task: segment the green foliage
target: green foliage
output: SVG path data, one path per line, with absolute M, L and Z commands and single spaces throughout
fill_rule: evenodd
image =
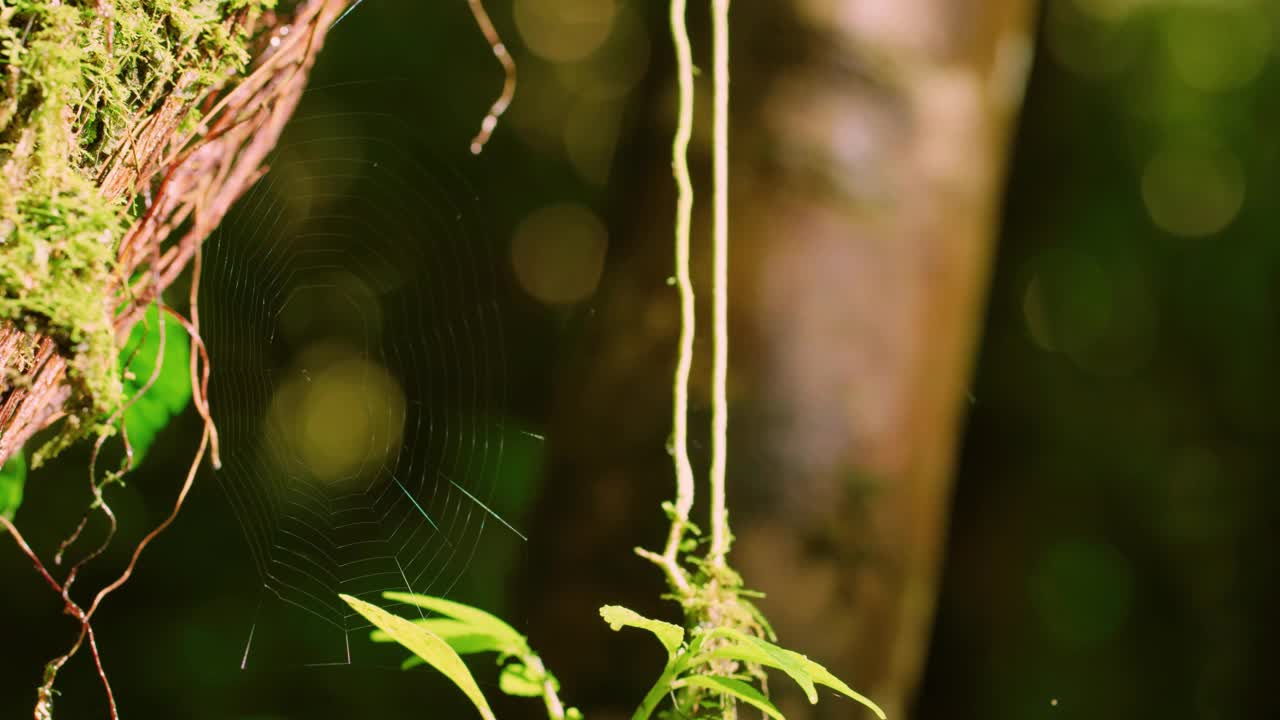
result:
M 502 692 L 511 696 L 524 697 L 541 697 L 543 693 L 541 678 L 537 677 L 527 666 L 517 662 L 506 665 L 502 668 L 499 678 L 499 686 Z
M 781 670 L 800 686 L 811 703 L 816 703 L 818 699 L 815 684 L 828 687 L 855 700 L 869 708 L 884 720 L 885 714 L 874 702 L 853 690 L 824 667 L 801 654 L 778 646 L 768 641 L 726 628 L 720 628 L 709 633 L 712 637 L 725 639 L 725 643 L 714 648 L 709 654 L 710 659 L 730 659 Z
M 389 591 L 383 597 L 446 616 L 408 620 L 346 595 L 341 598 L 379 628 L 370 635 L 375 642 L 396 642 L 416 655 L 401 666 L 407 669 L 424 663 L 437 669 L 462 690 L 486 719 L 494 717 L 461 655 L 491 652 L 499 654 L 499 688 L 503 693 L 517 697 L 544 698 L 552 720 L 582 717 L 576 709 L 561 710 L 558 682 L 528 645 L 527 639 L 502 619 L 476 608 L 442 598 Z M 615 631 L 628 626 L 652 633 L 668 653 L 664 669 L 631 718 L 645 720 L 653 715 L 660 703 L 680 690 L 705 693 L 687 698 L 694 704 L 707 693 L 730 702 L 743 702 L 778 720 L 786 720 L 760 689 L 741 678 L 722 674 L 725 662 L 744 664 L 753 678 L 757 668 L 770 668 L 782 671 L 802 688 L 811 703 L 818 702 L 817 685 L 828 687 L 868 707 L 882 720 L 887 716 L 873 701 L 856 692 L 822 666 L 803 655 L 757 637 L 730 628 L 696 629 L 691 635 L 678 625 L 645 617 L 622 606 L 604 606 L 599 614 Z
M 11 456 L 0 470 L 0 515 L 7 519 L 12 520 L 22 501 L 27 469 L 24 454 L 20 451 Z
M 470 672 L 456 651 L 444 640 L 422 627 L 371 604 L 347 595 L 341 595 L 342 599 L 355 610 L 397 642 L 439 671 L 463 691 L 485 720 L 496 720 L 493 713 Z
M 133 451 L 133 467 L 142 462 L 160 430 L 167 426 L 171 419 L 186 408 L 192 397 L 189 368 L 190 348 L 186 330 L 179 321 L 153 305 L 149 307 L 143 321 L 136 325 L 120 356 L 120 367 L 125 368 L 123 385 L 126 402 L 124 428 Z M 162 331 L 164 345 L 162 357 L 160 351 Z M 145 387 L 154 374 L 155 379 L 149 388 Z M 161 364 L 156 374 L 157 359 Z
M 465 655 L 492 652 L 505 653 L 503 639 L 478 630 L 463 622 L 446 618 L 430 618 L 411 621 L 426 629 L 444 640 L 461 655 Z M 402 664 L 402 669 L 409 669 L 423 664 L 422 659 L 414 656 L 405 660 Z M 375 631 L 370 638 L 376 642 L 393 642 L 393 638 L 381 631 Z
M 388 591 L 382 596 L 388 600 L 404 603 L 447 616 L 406 620 L 382 611 L 378 611 L 443 643 L 454 657 L 489 652 L 497 653 L 500 667 L 499 688 L 503 693 L 517 697 L 542 698 L 552 720 L 571 720 L 582 716 L 575 708 L 563 709 L 558 697 L 559 682 L 544 666 L 540 658 L 529 646 L 526 638 L 498 617 L 471 606 L 436 597 Z M 398 633 L 366 614 L 380 629 L 372 633 L 371 639 L 377 642 L 397 642 L 416 655 L 402 663 L 403 670 L 427 663 L 442 671 L 471 697 L 464 682 L 475 685 L 469 671 L 462 682 L 438 666 L 436 660 L 409 645 L 403 632 Z M 350 604 L 352 599 L 342 596 Z
M 486 636 L 497 646 L 493 649 L 501 654 L 514 656 L 525 654 L 529 650 L 526 639 L 507 623 L 489 613 L 467 605 L 436 597 L 398 592 L 387 592 L 383 595 L 385 599 L 415 606 L 451 617 L 457 623 L 468 630 L 474 636 Z
M 747 683 L 734 678 L 710 675 L 692 675 L 681 681 L 681 685 L 687 687 L 700 687 L 724 695 L 729 695 L 750 704 L 776 720 L 786 720 L 782 714 L 759 690 Z
M 612 630 L 617 631 L 624 626 L 633 627 L 646 630 L 654 634 L 666 649 L 670 659 L 674 658 L 684 644 L 685 634 L 683 628 L 667 622 L 646 618 L 625 607 L 619 606 L 605 606 L 600 609 L 600 615 L 610 626 Z
M 644 720 L 651 716 L 659 703 L 678 688 L 701 688 L 722 696 L 727 695 L 747 703 L 780 720 L 784 717 L 758 689 L 741 680 L 708 673 L 713 663 L 724 660 L 740 661 L 749 667 L 768 667 L 783 671 L 802 688 L 811 703 L 819 701 L 815 685 L 823 685 L 849 697 L 869 708 L 882 720 L 887 716 L 874 702 L 850 688 L 821 665 L 800 654 L 765 640 L 728 628 L 715 628 L 708 631 L 695 631 L 690 641 L 685 643 L 683 630 L 672 624 L 643 617 L 628 609 L 617 606 L 607 606 L 601 609 L 601 615 L 615 631 L 624 626 L 639 628 L 653 633 L 668 651 L 668 660 L 663 672 L 633 716 L 633 720 Z

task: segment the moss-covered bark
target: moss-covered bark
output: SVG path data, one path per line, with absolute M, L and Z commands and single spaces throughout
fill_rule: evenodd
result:
M 116 262 L 122 238 L 146 207 L 147 180 L 141 167 L 134 167 L 133 182 L 105 183 L 112 170 L 139 154 L 139 139 L 154 125 L 155 113 L 176 94 L 186 104 L 181 124 L 163 144 L 176 146 L 198 120 L 195 103 L 248 66 L 253 31 L 277 0 L 0 0 L 0 320 L 30 335 L 41 334 L 57 343 L 58 353 L 67 360 L 66 378 L 71 389 L 64 441 L 89 432 L 106 432 L 122 401 L 115 318 L 124 281 Z M 10 363 L 0 381 L 0 399 L 15 381 L 20 363 Z

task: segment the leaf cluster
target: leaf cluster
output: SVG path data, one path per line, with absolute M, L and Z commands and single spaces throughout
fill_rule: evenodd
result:
M 485 720 L 494 720 L 494 715 L 486 699 L 462 659 L 462 655 L 496 653 L 500 669 L 499 687 L 502 692 L 511 696 L 543 699 L 551 720 L 581 720 L 582 714 L 574 708 L 563 708 L 558 697 L 559 682 L 544 666 L 539 656 L 531 650 L 526 638 L 505 622 L 489 613 L 467 605 L 432 596 L 393 592 L 383 593 L 385 599 L 417 607 L 440 615 L 409 620 L 388 612 L 377 606 L 347 595 L 340 596 L 350 606 L 378 628 L 370 637 L 376 642 L 396 642 L 415 654 L 402 663 L 402 670 L 425 664 L 435 668 L 462 690 Z
M 496 720 L 493 712 L 461 655 L 493 652 L 498 655 L 500 689 L 508 695 L 543 698 L 551 720 L 582 718 L 575 708 L 563 709 L 558 698 L 559 684 L 528 645 L 527 639 L 501 619 L 474 607 L 431 596 L 389 592 L 383 598 L 440 614 L 409 620 L 351 596 L 341 595 L 344 601 L 379 629 L 370 636 L 377 642 L 396 642 L 414 654 L 401 665 L 406 669 L 426 664 L 441 672 L 467 696 L 484 720 Z M 648 720 L 665 699 L 687 689 L 686 698 L 710 697 L 747 704 L 778 720 L 786 720 L 781 712 L 755 684 L 752 674 L 714 674 L 718 661 L 729 660 L 782 672 L 800 686 L 811 703 L 818 703 L 817 686 L 827 687 L 871 709 L 882 720 L 887 716 L 873 701 L 855 691 L 820 664 L 803 655 L 757 637 L 724 626 L 690 633 L 678 625 L 645 617 L 623 606 L 604 606 L 599 613 L 615 632 L 626 626 L 651 632 L 667 652 L 667 661 L 659 677 L 632 716 L 632 720 Z M 675 717 L 693 717 L 699 708 L 681 707 L 677 699 Z

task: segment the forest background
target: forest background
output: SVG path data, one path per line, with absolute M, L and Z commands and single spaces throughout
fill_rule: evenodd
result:
M 1261 717 L 1274 707 L 1266 659 L 1280 632 L 1277 617 L 1274 418 L 1279 206 L 1270 201 L 1279 178 L 1280 7 L 1266 0 L 1050 0 L 1034 13 L 1021 3 L 982 3 L 995 19 L 984 25 L 947 3 L 903 2 L 884 27 L 946 46 L 957 62 L 999 69 L 1013 88 L 1029 70 L 1025 102 L 1006 146 L 997 120 L 989 144 L 962 144 L 963 134 L 900 134 L 896 94 L 918 91 L 953 109 L 954 86 L 894 75 L 896 47 L 866 47 L 815 2 L 735 3 L 736 212 L 744 247 L 733 269 L 737 387 L 731 462 L 741 564 L 787 644 L 807 651 L 871 696 L 916 695 L 915 718 Z M 454 594 L 526 629 L 587 717 L 611 717 L 642 694 L 655 652 L 594 622 L 596 606 L 619 601 L 660 615 L 659 581 L 630 551 L 662 535 L 657 503 L 667 494 L 663 388 L 675 326 L 666 322 L 672 69 L 661 3 L 497 1 L 491 9 L 521 65 L 522 88 L 506 122 L 480 159 L 467 156 L 470 139 L 501 78 L 463 3 L 365 2 L 332 32 L 300 114 L 372 109 L 401 119 L 475 187 L 485 240 L 510 253 L 497 270 L 512 283 L 504 314 L 509 418 L 545 438 L 508 451 L 496 508 L 530 537 L 487 537 Z M 369 668 L 239 670 L 257 583 L 234 516 L 206 471 L 181 516 L 96 622 L 99 639 L 125 717 L 283 718 L 464 716 L 466 709 L 440 678 Z M 875 277 L 913 276 L 892 248 L 929 249 L 929 243 L 888 245 L 879 265 L 833 263 L 850 227 L 832 204 L 856 216 L 946 210 L 926 182 L 897 195 L 901 158 L 919 151 L 975 169 L 980 197 L 937 228 L 970 228 L 974 268 L 964 287 L 889 282 L 868 300 L 855 292 Z M 962 336 L 982 319 L 973 380 L 957 396 L 966 421 L 888 444 L 826 401 L 876 408 L 875 388 L 896 387 L 894 356 L 856 351 L 884 342 L 884 324 L 922 341 L 961 333 L 948 352 L 916 357 L 930 373 L 966 378 L 971 362 Z M 0 657 L 0 717 L 25 716 L 42 666 L 70 625 L 16 550 L 0 550 L 8 624 Z M 124 537 L 137 537 L 163 519 L 201 423 L 191 411 L 172 424 L 127 486 L 112 490 Z M 860 574 L 869 566 L 922 572 L 932 593 L 930 558 L 900 559 L 903 546 L 937 554 L 936 626 L 889 621 Z M 62 492 L 85 468 L 83 449 L 33 477 L 19 519 L 36 545 L 55 543 L 78 516 Z M 947 466 L 956 443 L 954 493 L 942 482 L 883 508 L 878 459 L 933 450 Z M 102 704 L 96 677 L 83 656 L 60 679 L 62 717 L 97 717 Z M 969 316 L 899 315 L 917 303 L 973 307 Z M 130 546 L 122 541 L 82 582 L 100 585 Z M 511 249 L 550 235 L 587 239 L 544 247 L 533 261 Z M 840 717 L 850 706 L 821 704 L 812 717 Z M 903 678 L 885 670 L 895 653 L 905 655 Z M 870 320 L 844 323 L 854 302 Z

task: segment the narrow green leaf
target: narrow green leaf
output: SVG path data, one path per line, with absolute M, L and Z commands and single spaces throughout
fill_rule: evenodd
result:
M 134 453 L 133 462 L 135 467 L 142 462 L 160 432 L 172 418 L 183 411 L 192 398 L 189 371 L 190 348 L 188 336 L 181 323 L 167 313 L 163 314 L 152 304 L 143 318 L 134 328 L 120 355 L 120 365 L 129 371 L 123 383 L 126 400 L 131 402 L 124 414 L 124 424 Z M 154 383 L 145 393 L 141 392 L 155 371 L 159 347 L 161 322 L 163 322 L 165 345 L 160 370 Z
M 806 668 L 815 682 L 830 688 L 856 701 L 870 709 L 882 720 L 886 720 L 886 714 L 878 705 L 865 696 L 853 690 L 845 683 L 820 664 L 799 653 L 783 649 L 783 652 L 788 653 L 798 662 L 804 664 Z
M 646 618 L 631 610 L 621 606 L 611 605 L 600 608 L 600 615 L 610 626 L 612 630 L 616 631 L 625 626 L 633 627 L 646 630 L 654 634 L 666 649 L 670 657 L 674 657 L 684 642 L 684 629 L 676 625 L 662 621 Z
M 849 697 L 872 710 L 882 720 L 886 717 L 884 711 L 870 699 L 855 691 L 820 664 L 799 653 L 780 647 L 762 639 L 729 629 L 719 629 L 713 632 L 718 636 L 731 640 L 730 644 L 715 649 L 708 657 L 731 659 L 757 664 L 781 670 L 794 680 L 803 690 L 811 703 L 816 703 L 818 699 L 815 684 L 823 685 Z
M 732 678 L 718 676 L 692 675 L 682 679 L 684 685 L 700 687 L 716 692 L 732 696 L 757 708 L 776 720 L 785 720 L 784 716 L 765 696 L 752 686 L 742 681 Z
M 732 659 L 774 668 L 782 671 L 800 686 L 811 704 L 816 704 L 818 698 L 813 679 L 807 668 L 784 653 L 781 649 L 767 642 L 740 632 L 722 628 L 715 631 L 715 634 L 730 639 L 730 643 L 717 648 L 709 654 L 709 659 Z
M 460 656 L 442 639 L 408 620 L 388 612 L 379 607 L 347 595 L 340 595 L 342 599 L 355 610 L 406 648 L 438 670 L 463 691 L 477 709 L 484 720 L 496 720 L 483 694 Z
M 502 651 L 511 654 L 525 654 L 528 650 L 526 638 L 501 619 L 487 612 L 471 606 L 437 597 L 397 592 L 384 592 L 383 597 L 388 600 L 404 603 L 420 607 L 451 617 L 472 627 L 477 633 L 489 635 L 503 642 Z
M 489 652 L 506 652 L 510 646 L 507 640 L 476 629 L 470 624 L 450 618 L 433 617 L 425 619 L 420 618 L 411 620 L 412 623 L 427 630 L 442 639 L 461 655 Z M 396 642 L 383 630 L 374 630 L 370 638 L 375 642 Z
M 0 469 L 0 515 L 11 521 L 22 502 L 27 469 L 24 453 L 17 451 Z
M 531 677 L 528 667 L 520 663 L 511 663 L 503 667 L 499 679 L 499 688 L 506 694 L 519 697 L 541 697 L 543 693 L 542 683 L 536 678 Z

